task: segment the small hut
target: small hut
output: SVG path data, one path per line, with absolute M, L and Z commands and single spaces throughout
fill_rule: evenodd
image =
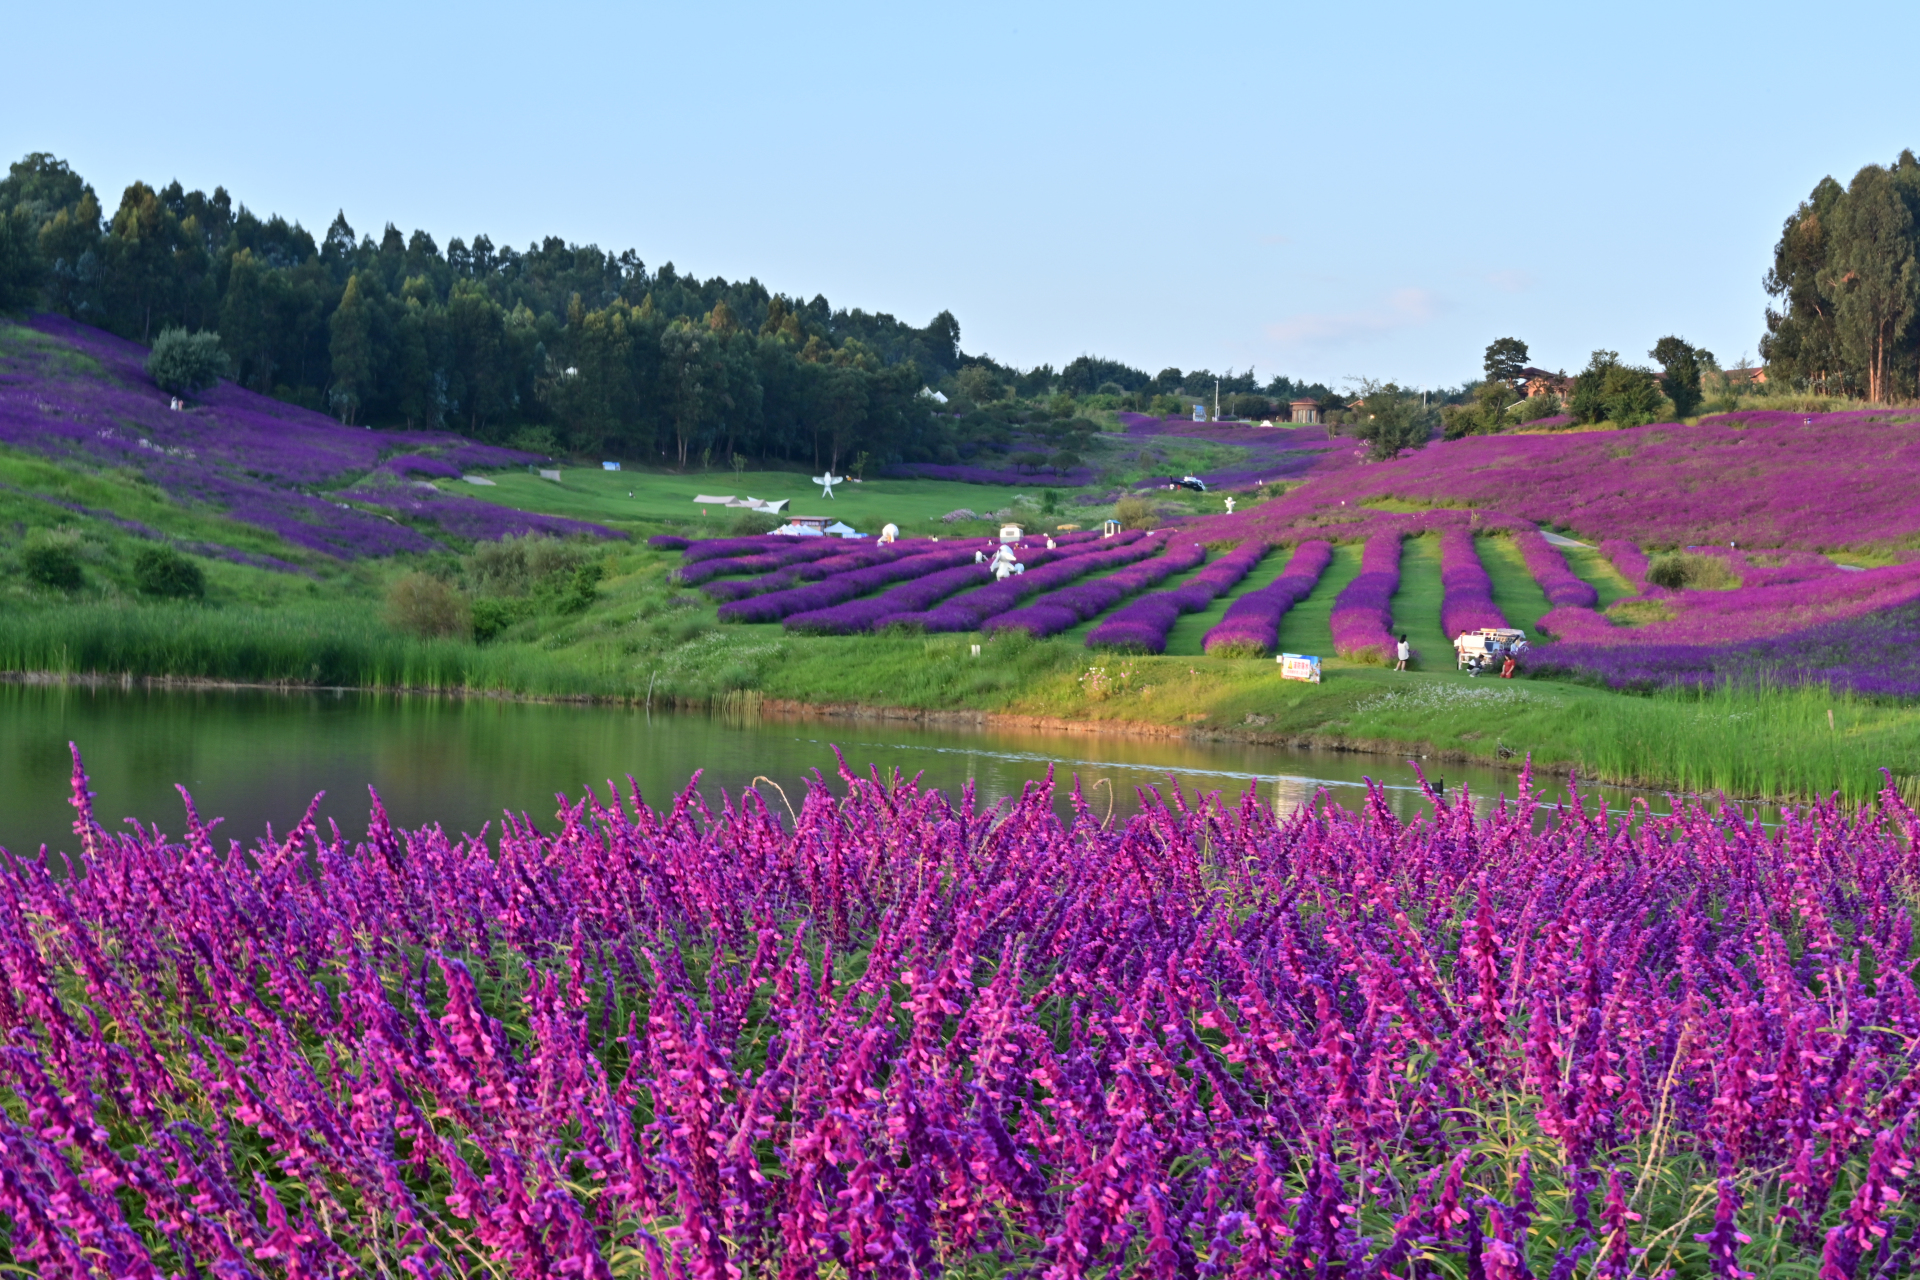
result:
M 1290 421 L 1296 425 L 1314 425 L 1320 422 L 1318 402 L 1308 398 L 1299 398 L 1290 402 Z

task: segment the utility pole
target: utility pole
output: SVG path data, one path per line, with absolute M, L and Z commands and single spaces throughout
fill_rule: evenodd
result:
M 1215 382 L 1214 411 L 1213 416 L 1216 423 L 1219 419 L 1219 381 L 1216 377 Z

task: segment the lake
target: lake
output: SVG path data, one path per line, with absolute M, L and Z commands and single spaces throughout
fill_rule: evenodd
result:
M 797 805 L 815 769 L 837 788 L 835 745 L 855 771 L 897 769 L 953 792 L 972 782 L 987 801 L 1008 797 L 1055 766 L 1063 794 L 1078 775 L 1097 813 L 1137 811 L 1137 788 L 1179 785 L 1238 797 L 1257 783 L 1261 802 L 1289 811 L 1323 787 L 1343 806 L 1362 803 L 1367 776 L 1381 782 L 1395 811 L 1409 815 L 1425 807 L 1410 765 L 1394 757 L 1127 737 L 931 728 L 885 723 L 646 713 L 643 709 L 339 691 L 170 690 L 0 683 L 0 847 L 22 854 L 72 847 L 68 741 L 79 744 L 96 794 L 96 816 L 112 830 L 127 816 L 178 834 L 184 815 L 176 784 L 189 790 L 203 819 L 225 818 L 217 836 L 251 845 L 270 823 L 283 832 L 298 820 L 316 791 L 327 793 L 320 812 L 353 837 L 365 832 L 371 785 L 397 825 L 476 833 L 507 809 L 550 826 L 559 791 L 571 795 L 631 776 L 651 805 L 668 805 L 696 769 L 710 801 L 768 777 Z M 1513 773 L 1437 763 L 1427 770 L 1488 800 L 1515 787 Z M 1541 783 L 1549 797 L 1565 796 L 1557 779 Z

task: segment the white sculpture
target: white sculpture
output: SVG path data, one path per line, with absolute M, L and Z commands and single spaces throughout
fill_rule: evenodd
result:
M 822 497 L 830 499 L 834 498 L 833 485 L 845 482 L 846 476 L 835 476 L 830 469 L 822 475 L 811 478 L 812 482 L 823 485 Z
M 878 541 L 882 544 L 889 544 L 895 541 L 900 533 L 898 527 L 892 523 L 886 523 L 882 528 Z
M 1225 500 L 1226 513 L 1231 514 L 1234 510 L 1236 501 L 1234 497 L 1228 496 Z

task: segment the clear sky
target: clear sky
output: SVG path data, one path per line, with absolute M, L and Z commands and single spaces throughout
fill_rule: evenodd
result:
M 1910 71 L 1920 4 L 1509 4 L 587 4 L 423 6 L 338 0 L 318 7 L 247 4 L 20 6 L 8 14 L 0 157 L 48 149 L 86 175 L 110 209 L 129 180 L 228 188 L 236 200 L 323 231 L 338 208 L 362 234 L 386 224 L 514 244 L 556 234 L 703 276 L 757 277 L 774 290 L 924 321 L 944 307 L 960 318 L 963 347 L 1024 367 L 1094 352 L 1145 368 L 1246 367 L 1331 383 L 1359 374 L 1436 387 L 1476 377 L 1485 343 L 1510 333 L 1529 342 L 1536 364 L 1577 369 L 1596 346 L 1641 359 L 1659 336 L 1676 332 L 1733 363 L 1763 332 L 1763 278 L 1781 222 L 1824 174 L 1847 178 L 1920 142 Z

